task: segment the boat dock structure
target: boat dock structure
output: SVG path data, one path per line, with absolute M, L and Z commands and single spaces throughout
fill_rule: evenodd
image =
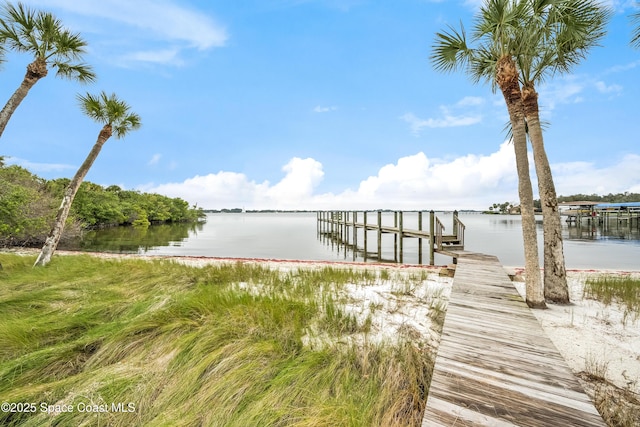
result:
M 515 426 L 542 427 L 550 426 L 577 427 L 605 427 L 606 425 L 577 379 L 514 286 L 497 257 L 467 252 L 460 255 L 456 268 L 428 395 L 422 427 Z
M 614 225 L 624 225 L 640 227 L 640 202 L 612 203 L 605 203 L 586 201 L 574 201 L 570 202 L 562 202 L 558 204 L 560 209 L 560 214 L 566 218 L 566 222 L 571 225 L 581 226 L 585 222 L 590 225 L 597 224 L 607 227 Z
M 457 211 L 453 211 L 453 222 L 450 235 L 445 233 L 446 228 L 433 211 L 425 212 L 417 211 L 417 224 L 412 228 L 406 227 L 404 222 L 405 212 L 399 211 L 385 213 L 385 218 L 388 222 L 388 215 L 393 214 L 393 224 L 383 223 L 383 211 L 317 211 L 317 232 L 319 236 L 327 238 L 341 246 L 352 251 L 354 261 L 357 254 L 361 254 L 365 262 L 369 259 L 384 261 L 403 263 L 405 250 L 404 239 L 409 238 L 418 239 L 418 264 L 423 264 L 423 243 L 427 243 L 427 252 L 430 265 L 434 265 L 434 257 L 435 253 L 452 256 L 456 262 L 458 255 L 458 251 L 464 251 L 464 240 L 465 226 L 458 217 Z M 392 235 L 394 240 L 393 248 L 393 259 L 385 260 L 382 255 L 383 235 Z M 358 238 L 358 230 L 362 230 L 361 242 Z M 369 237 L 370 232 L 375 233 L 375 237 Z

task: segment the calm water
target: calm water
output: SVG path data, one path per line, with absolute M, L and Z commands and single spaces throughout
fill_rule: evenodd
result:
M 317 235 L 316 213 L 263 213 L 223 214 L 208 214 L 206 223 L 195 225 L 182 224 L 157 226 L 146 229 L 124 227 L 86 233 L 84 240 L 66 248 L 90 251 L 103 251 L 157 255 L 173 255 L 308 260 L 354 260 L 353 251 Z M 640 269 L 640 233 L 637 227 L 618 226 L 613 223 L 608 229 L 584 225 L 580 227 L 564 225 L 563 234 L 567 268 L 593 269 Z M 524 266 L 520 216 L 510 216 L 463 213 L 459 217 L 466 224 L 465 249 L 496 255 L 505 266 Z M 417 239 L 404 239 L 404 263 L 418 263 Z M 393 260 L 393 235 L 383 235 L 382 259 Z M 417 213 L 404 213 L 404 228 L 417 228 Z M 445 233 L 451 232 L 452 216 L 446 213 L 436 214 L 446 227 Z M 370 252 L 376 251 L 376 233 L 369 231 L 368 243 Z M 448 264 L 452 258 L 436 255 L 435 264 Z M 393 214 L 384 213 L 383 225 L 393 225 Z M 542 225 L 540 220 L 538 226 L 540 251 L 542 251 Z M 428 252 L 425 243 L 423 251 L 423 261 L 428 263 Z M 363 240 L 362 230 L 359 230 L 358 241 L 361 249 Z M 424 227 L 428 228 L 428 214 L 424 214 Z M 369 222 L 374 221 L 375 215 L 370 213 Z M 361 252 L 355 260 L 362 261 Z

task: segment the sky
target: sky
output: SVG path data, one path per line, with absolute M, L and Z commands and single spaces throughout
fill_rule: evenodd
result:
M 21 0 L 26 5 L 54 13 L 70 30 L 80 33 L 89 43 L 84 61 L 92 65 L 99 79 L 90 86 L 56 78 L 53 71 L 33 87 L 10 121 L 0 141 L 0 153 L 8 164 L 18 164 L 47 179 L 73 176 L 95 142 L 101 125 L 84 116 L 78 107 L 77 94 L 114 93 L 142 117 L 142 127 L 122 139 L 109 139 L 86 178 L 90 182 L 182 198 L 205 209 L 235 208 L 256 209 L 486 209 L 494 203 L 518 202 L 514 152 L 504 130 L 508 117 L 502 96 L 486 84 L 475 84 L 463 73 L 436 72 L 429 59 L 436 34 L 451 25 L 471 28 L 481 0 L 89 0 Z M 570 74 L 552 76 L 538 89 L 542 118 L 548 122 L 544 141 L 559 195 L 640 192 L 640 125 L 638 102 L 640 98 L 640 51 L 630 48 L 632 26 L 628 16 L 640 7 L 628 0 L 608 0 L 614 11 L 606 36 Z M 0 71 L 0 103 L 4 103 L 19 86 L 31 57 L 25 54 L 10 53 Z

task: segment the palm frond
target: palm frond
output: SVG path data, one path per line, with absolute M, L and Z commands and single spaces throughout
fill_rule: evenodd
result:
M 87 42 L 77 33 L 72 33 L 67 30 L 62 30 L 57 33 L 55 39 L 55 49 L 52 49 L 51 57 L 62 58 L 70 60 L 80 60 L 86 51 Z
M 114 132 L 117 138 L 121 138 L 127 135 L 131 131 L 139 129 L 141 126 L 141 120 L 140 116 L 134 113 L 132 113 L 125 116 L 114 128 Z
M 493 92 L 497 91 L 497 87 L 495 79 L 497 63 L 499 59 L 499 51 L 492 45 L 489 46 L 482 44 L 474 50 L 473 60 L 469 62 L 468 69 L 468 73 L 474 83 L 487 82 L 491 83 Z
M 635 49 L 640 49 L 640 10 L 630 15 L 631 24 L 635 26 L 632 31 L 632 35 L 631 44 Z M 637 4 L 640 6 L 640 3 Z
M 6 51 L 2 40 L 0 40 L 0 68 L 6 61 L 6 57 L 5 59 L 6 53 Z
M 502 131 L 505 133 L 507 139 L 511 141 L 513 138 L 513 129 L 510 121 L 508 121 L 504 126 Z M 540 120 L 540 126 L 542 130 L 547 130 L 551 125 L 550 121 L 544 120 Z M 528 140 L 529 138 L 529 129 L 528 124 L 525 119 L 525 130 Z
M 53 67 L 57 68 L 57 76 L 77 81 L 81 83 L 91 83 L 95 82 L 97 78 L 91 66 L 86 64 L 72 64 L 68 62 L 54 62 Z
M 118 138 L 122 138 L 131 131 L 136 130 L 141 126 L 141 121 L 140 116 L 135 113 L 131 112 L 131 107 L 125 102 L 117 98 L 115 92 L 110 95 L 103 91 L 98 95 L 87 94 L 77 96 L 82 111 L 88 116 L 99 123 L 111 125 L 114 135 Z
M 585 59 L 590 49 L 597 46 L 606 33 L 606 26 L 611 16 L 611 10 L 596 0 L 533 0 L 528 11 L 530 16 L 521 37 L 528 41 L 522 47 L 519 60 L 522 70 L 524 82 L 540 83 L 547 77 L 559 72 L 564 73 L 568 72 L 575 66 Z
M 430 60 L 436 70 L 444 72 L 450 72 L 466 67 L 470 59 L 472 50 L 467 46 L 466 36 L 464 28 L 461 23 L 460 30 L 454 28 L 449 26 L 447 31 L 436 33 L 435 41 L 432 47 L 432 53 Z
M 83 113 L 98 123 L 105 124 L 109 123 L 109 121 L 103 104 L 100 98 L 101 97 L 88 93 L 84 95 L 77 95 L 77 99 L 79 103 L 81 109 Z
M 25 42 L 34 31 L 36 26 L 36 11 L 25 6 L 21 3 L 14 5 L 10 3 L 6 3 L 2 8 L 0 22 L 0 37 L 4 39 L 10 49 L 20 52 L 27 52 L 32 51 L 32 46 Z
M 33 53 L 34 57 L 44 59 L 48 65 L 52 65 L 58 68 L 57 76 L 77 80 L 81 82 L 90 82 L 95 80 L 95 74 L 87 65 L 79 63 L 74 64 L 70 61 L 80 61 L 85 53 L 87 44 L 78 33 L 73 33 L 63 27 L 63 23 L 51 13 L 28 8 L 21 3 L 14 4 L 8 3 L 2 7 L 0 23 L 0 39 L 4 39 L 8 48 L 19 52 Z

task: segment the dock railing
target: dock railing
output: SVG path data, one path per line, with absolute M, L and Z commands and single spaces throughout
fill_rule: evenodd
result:
M 413 211 L 417 216 L 417 228 L 408 226 L 404 219 L 405 212 L 399 211 L 386 211 L 393 216 L 393 224 L 383 224 L 383 211 L 366 212 L 361 210 L 362 216 L 356 211 L 317 211 L 317 233 L 324 239 L 330 239 L 332 245 L 337 242 L 338 253 L 342 247 L 345 252 L 345 259 L 348 249 L 352 254 L 354 262 L 359 253 L 363 257 L 365 262 L 369 259 L 403 263 L 405 248 L 403 238 L 414 238 L 418 240 L 417 251 L 419 265 L 423 263 L 423 252 L 422 245 L 428 239 L 429 264 L 434 265 L 434 252 L 441 252 L 445 255 L 454 257 L 454 263 L 457 256 L 457 251 L 464 250 L 464 243 L 465 225 L 459 220 L 457 211 L 453 211 L 453 225 L 451 234 L 445 234 L 445 227 L 432 209 L 429 213 L 429 226 L 428 230 L 423 229 L 423 211 Z M 393 234 L 393 258 L 386 260 L 382 259 L 383 234 Z M 372 252 L 369 244 L 368 232 L 375 232 L 376 251 Z M 374 213 L 376 218 L 372 221 L 368 220 L 368 213 Z M 358 245 L 361 237 L 363 246 Z
M 460 244 L 463 248 L 464 247 L 464 243 L 465 231 L 466 227 L 464 223 L 460 220 L 457 214 L 454 214 L 453 219 L 453 223 L 455 235 L 457 238 L 459 246 Z
M 444 225 L 442 223 L 439 218 L 435 217 L 435 241 L 436 247 L 439 251 L 443 249 L 443 233 L 445 229 Z

